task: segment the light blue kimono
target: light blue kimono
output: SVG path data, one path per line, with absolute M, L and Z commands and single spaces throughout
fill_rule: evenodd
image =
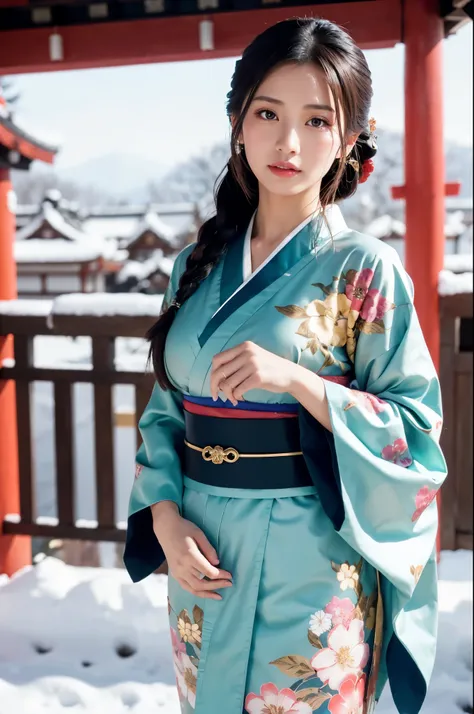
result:
M 250 230 L 233 244 L 192 298 L 180 308 L 167 340 L 165 362 L 177 392 L 155 389 L 139 424 L 143 441 L 137 456 L 137 472 L 131 495 L 125 564 L 135 581 L 156 569 L 165 557 L 153 533 L 149 505 L 166 499 L 176 502 L 183 516 L 197 524 L 216 548 L 223 568 L 233 573 L 234 587 L 222 590 L 222 601 L 195 598 L 169 576 L 169 606 L 174 663 L 183 714 L 268 714 L 346 714 L 371 712 L 388 677 L 399 714 L 417 714 L 422 705 L 434 663 L 437 621 L 437 583 L 435 545 L 437 526 L 436 494 L 446 476 L 446 467 L 439 445 L 442 416 L 438 381 L 414 311 L 412 285 L 394 250 L 377 240 L 348 229 L 337 207 L 330 208 L 326 221 L 317 218 L 300 225 L 258 271 L 249 275 Z M 326 431 L 302 406 L 299 411 L 301 447 L 314 485 L 282 490 L 232 489 L 197 483 L 183 473 L 184 434 L 183 395 L 210 397 L 209 379 L 213 355 L 247 340 L 333 380 L 325 381 L 333 432 Z M 295 404 L 291 395 L 254 390 L 245 395 L 246 401 L 261 404 Z M 192 245 L 177 258 L 166 300 L 173 297 Z

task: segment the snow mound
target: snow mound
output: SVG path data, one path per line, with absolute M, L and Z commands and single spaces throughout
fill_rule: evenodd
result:
M 179 708 L 171 657 L 166 596 L 166 576 L 153 576 L 138 586 L 132 584 L 125 570 L 70 567 L 55 558 L 45 558 L 35 567 L 24 569 L 9 581 L 4 575 L 0 582 L 0 714 L 30 714 L 76 712 L 91 714 L 128 714 L 133 707 L 134 714 L 178 714 Z
M 125 570 L 70 567 L 55 558 L 42 558 L 35 567 L 26 568 L 11 579 L 0 577 L 0 714 L 78 714 L 179 714 L 178 698 L 175 690 L 167 616 L 166 576 L 153 576 L 133 586 Z M 440 609 L 438 653 L 432 683 L 421 714 L 460 714 L 472 706 L 472 551 L 443 552 L 440 567 L 439 605 Z M 377 709 L 377 714 L 397 714 L 387 686 Z

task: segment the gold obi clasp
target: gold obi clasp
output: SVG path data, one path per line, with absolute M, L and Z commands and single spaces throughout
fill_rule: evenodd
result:
M 214 446 L 216 447 L 207 446 L 202 449 L 202 458 L 206 461 L 210 461 L 214 464 L 220 465 L 225 462 L 230 464 L 235 463 L 239 460 L 240 456 L 239 452 L 235 449 L 231 447 L 225 449 L 219 445 Z

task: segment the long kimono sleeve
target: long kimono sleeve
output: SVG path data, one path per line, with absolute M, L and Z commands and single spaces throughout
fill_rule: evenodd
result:
M 332 431 L 327 431 L 304 409 L 300 415 L 302 446 L 309 469 L 318 489 L 323 506 L 339 534 L 380 573 L 384 607 L 383 655 L 376 699 L 388 675 L 394 700 L 400 714 L 418 714 L 424 700 L 435 658 L 437 619 L 437 581 L 435 545 L 438 519 L 435 496 L 446 475 L 446 465 L 439 444 L 442 416 L 439 383 L 414 310 L 412 284 L 397 257 L 390 254 L 374 266 L 345 274 L 345 293 L 351 301 L 351 312 L 348 316 L 348 351 L 354 362 L 355 379 L 350 388 L 333 381 L 325 381 Z
M 137 452 L 135 477 L 130 497 L 124 563 L 133 581 L 137 582 L 152 573 L 161 565 L 165 558 L 163 551 L 154 533 L 150 505 L 167 500 L 176 503 L 181 513 L 183 487 L 182 464 L 185 430 L 182 403 L 182 395 L 179 391 L 163 390 L 156 382 L 149 401 L 139 421 L 139 426 L 142 442 Z M 176 259 L 168 288 L 164 297 L 164 304 L 169 303 L 175 295 L 190 247 L 187 247 Z

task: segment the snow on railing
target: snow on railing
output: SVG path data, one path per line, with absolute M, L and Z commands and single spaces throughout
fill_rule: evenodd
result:
M 0 301 L 0 314 L 6 315 L 37 316 L 59 315 L 99 317 L 127 316 L 140 317 L 157 317 L 161 311 L 163 295 L 148 295 L 137 293 L 72 293 L 58 296 L 53 300 L 31 299 L 21 299 Z

